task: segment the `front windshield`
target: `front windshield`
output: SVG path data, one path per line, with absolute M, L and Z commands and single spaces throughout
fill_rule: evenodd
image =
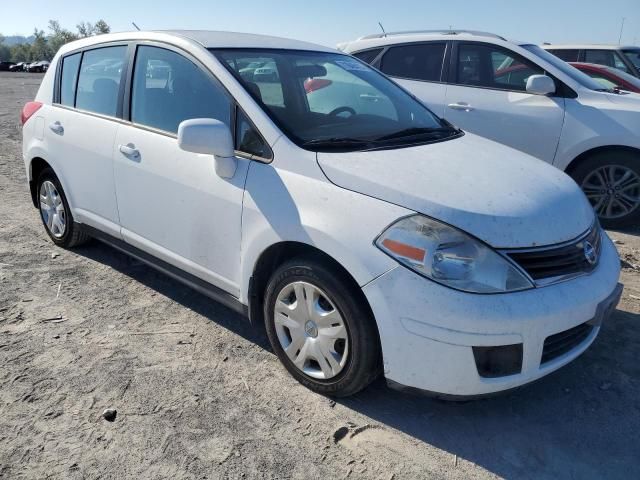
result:
M 612 74 L 633 85 L 638 88 L 640 88 L 640 78 L 635 77 L 632 75 L 615 68 L 606 66 L 605 69 Z
M 287 135 L 300 146 L 312 150 L 357 150 L 394 147 L 440 140 L 458 135 L 459 131 L 437 117 L 418 101 L 394 83 L 361 61 L 344 54 L 307 51 L 252 49 L 211 50 L 243 85 Z
M 603 86 L 598 82 L 554 55 L 540 47 L 536 45 L 522 45 L 523 48 L 536 55 L 554 66 L 582 86 L 592 90 L 600 91 L 604 90 Z
M 624 50 L 623 52 L 626 58 L 635 66 L 637 70 L 640 70 L 640 49 L 634 49 L 630 50 Z

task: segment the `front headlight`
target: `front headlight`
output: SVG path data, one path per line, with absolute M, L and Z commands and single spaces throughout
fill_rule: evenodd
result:
M 399 220 L 382 233 L 375 243 L 379 248 L 399 262 L 418 273 L 434 281 L 455 289 L 476 293 L 493 293 L 517 291 L 533 288 L 533 284 L 511 263 L 488 246 L 455 228 L 421 215 L 414 215 Z

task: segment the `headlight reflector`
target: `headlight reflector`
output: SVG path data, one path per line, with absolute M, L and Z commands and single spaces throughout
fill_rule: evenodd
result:
M 532 282 L 511 263 L 488 246 L 458 229 L 421 215 L 414 215 L 399 220 L 384 231 L 375 243 L 379 248 L 402 264 L 422 275 L 444 285 L 463 291 L 475 293 L 496 293 L 516 291 L 533 288 Z

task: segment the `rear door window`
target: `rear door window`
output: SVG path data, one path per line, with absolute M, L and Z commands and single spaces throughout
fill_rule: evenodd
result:
M 384 54 L 381 63 L 381 70 L 388 75 L 398 77 L 416 80 L 429 81 L 440 81 L 446 45 L 445 43 L 431 43 L 429 44 L 407 45 L 392 47 Z
M 81 53 L 76 54 L 64 57 L 62 61 L 62 69 L 60 85 L 60 103 L 63 105 L 73 107 L 75 100 L 75 96 L 78 73 L 81 57 Z
M 116 116 L 118 103 L 118 95 L 127 48 L 126 46 L 116 46 L 89 50 L 83 53 L 78 82 L 76 98 L 76 108 L 108 116 Z
M 134 68 L 131 104 L 131 122 L 176 134 L 179 124 L 184 120 L 198 118 L 213 118 L 230 126 L 231 100 L 221 85 L 197 65 L 185 57 L 177 53 L 163 48 L 147 46 L 140 46 L 137 51 Z

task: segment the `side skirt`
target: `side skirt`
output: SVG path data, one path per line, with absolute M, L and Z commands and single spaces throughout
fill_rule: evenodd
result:
M 137 248 L 123 241 L 86 224 L 77 224 L 80 228 L 90 236 L 140 261 L 174 279 L 197 291 L 202 294 L 247 317 L 249 312 L 249 307 L 241 302 L 238 298 L 223 290 L 189 273 L 184 271 Z

